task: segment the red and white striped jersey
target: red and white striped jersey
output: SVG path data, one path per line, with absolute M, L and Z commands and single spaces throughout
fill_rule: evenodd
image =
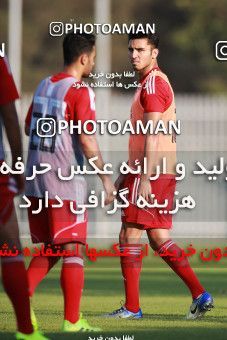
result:
M 61 172 L 63 176 L 69 175 L 71 166 L 83 165 L 83 154 L 77 133 L 71 135 L 68 129 L 61 131 L 61 134 L 54 133 L 54 126 L 61 120 L 72 120 L 76 123 L 80 119 L 83 123 L 87 120 L 95 120 L 94 94 L 91 88 L 85 87 L 78 88 L 73 85 L 78 81 L 73 77 L 64 73 L 59 73 L 57 75 L 44 79 L 39 85 L 34 95 L 32 104 L 28 112 L 26 119 L 26 125 L 30 127 L 29 145 L 26 176 L 31 176 L 34 164 L 39 170 L 41 162 L 50 164 L 52 170 L 42 175 L 38 175 L 32 180 L 26 182 L 26 195 L 36 197 L 43 197 L 46 190 L 50 199 L 54 199 L 56 195 L 65 200 L 75 200 L 79 203 L 84 203 L 86 192 L 86 182 L 83 176 L 76 175 L 72 180 L 68 181 L 60 180 L 57 175 L 58 168 L 61 168 Z M 42 130 L 43 123 L 48 123 L 51 130 L 47 133 Z

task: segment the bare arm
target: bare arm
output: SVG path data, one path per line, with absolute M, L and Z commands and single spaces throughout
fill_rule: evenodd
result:
M 7 137 L 9 142 L 12 155 L 12 164 L 13 168 L 17 160 L 17 157 L 22 157 L 22 146 L 20 128 L 16 110 L 14 101 L 0 107 L 0 112 L 6 131 Z
M 102 157 L 97 140 L 95 135 L 89 135 L 82 133 L 80 136 L 80 140 L 83 151 L 86 158 L 89 159 L 96 156 L 99 158 L 94 162 L 99 169 L 102 170 L 104 165 L 104 163 Z M 103 180 L 108 175 L 103 175 L 99 174 L 100 179 Z
M 80 136 L 80 140 L 83 151 L 86 158 L 89 159 L 96 156 L 99 158 L 94 162 L 97 167 L 101 170 L 103 170 L 104 164 L 102 157 L 97 140 L 95 135 L 89 135 L 82 133 Z M 116 190 L 109 175 L 102 174 L 98 174 L 102 182 L 107 195 L 106 200 L 106 204 L 108 204 L 112 202 L 114 198 L 113 191 L 115 191 Z
M 11 151 L 12 157 L 12 168 L 14 168 L 16 161 L 17 163 L 17 158 L 19 157 L 23 158 L 22 143 L 21 138 L 20 128 L 17 114 L 14 101 L 9 103 L 1 106 L 0 107 L 0 114 L 2 118 L 6 131 L 6 133 L 9 143 Z M 23 191 L 24 185 L 24 177 L 21 175 L 15 175 L 14 177 L 17 183 L 19 193 Z
M 144 157 L 146 157 L 147 161 L 147 174 L 141 174 L 141 178 L 139 187 L 138 192 L 138 196 L 141 195 L 148 201 L 152 198 L 150 196 L 152 192 L 150 185 L 150 181 L 149 179 L 152 174 L 152 170 L 155 163 L 156 163 L 158 146 L 159 134 L 155 135 L 151 135 L 147 132 L 145 139 Z M 162 113 L 158 112 L 151 112 L 145 114 L 145 125 L 149 120 L 153 120 L 153 124 L 155 127 L 159 120 L 161 120 L 162 114 Z

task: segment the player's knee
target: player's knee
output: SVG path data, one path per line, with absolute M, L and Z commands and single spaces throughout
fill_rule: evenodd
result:
M 124 245 L 131 244 L 135 244 L 140 243 L 140 238 L 138 238 L 133 235 L 126 233 L 124 233 L 120 238 L 120 244 L 126 244 Z
M 159 247 L 163 245 L 166 241 L 170 239 L 169 231 L 165 229 L 158 229 L 160 230 L 153 229 L 155 230 L 151 230 L 147 233 L 149 240 L 149 241 L 151 248 L 155 250 L 159 249 Z
M 121 232 L 119 236 L 119 243 L 122 244 L 126 244 L 124 245 L 128 244 L 137 243 L 137 240 L 134 239 L 133 236 L 128 233 L 124 232 Z

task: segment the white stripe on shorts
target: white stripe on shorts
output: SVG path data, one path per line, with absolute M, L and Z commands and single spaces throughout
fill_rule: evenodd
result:
M 140 181 L 140 178 L 138 178 L 138 179 L 135 192 L 135 201 L 132 203 L 136 204 L 137 203 L 138 189 Z
M 135 178 L 133 186 L 132 195 L 132 199 L 131 200 L 133 205 L 134 201 L 135 189 L 138 178 Z

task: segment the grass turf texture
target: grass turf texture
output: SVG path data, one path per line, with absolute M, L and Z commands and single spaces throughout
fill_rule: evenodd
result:
M 102 314 L 112 311 L 120 306 L 120 302 L 123 298 L 123 287 L 118 259 L 98 259 L 97 263 L 86 262 L 85 286 L 82 300 L 81 311 L 91 324 L 104 330 L 100 333 L 61 334 L 59 330 L 62 322 L 63 314 L 63 300 L 59 281 L 60 265 L 53 269 L 37 289 L 33 301 L 33 305 L 41 330 L 52 339 L 98 339 L 100 335 L 106 340 L 123 339 L 123 335 L 134 336 L 134 340 L 185 339 L 202 339 L 223 340 L 227 338 L 227 271 L 225 263 L 203 265 L 199 261 L 193 260 L 195 270 L 205 287 L 215 298 L 215 309 L 207 313 L 203 319 L 194 321 L 188 321 L 184 319 L 192 300 L 187 289 L 178 277 L 158 259 L 149 257 L 144 259 L 144 266 L 141 277 L 141 307 L 145 317 L 140 320 L 119 320 L 101 318 Z M 12 308 L 7 297 L 0 286 L 0 339 L 11 339 L 15 330 L 15 320 Z

